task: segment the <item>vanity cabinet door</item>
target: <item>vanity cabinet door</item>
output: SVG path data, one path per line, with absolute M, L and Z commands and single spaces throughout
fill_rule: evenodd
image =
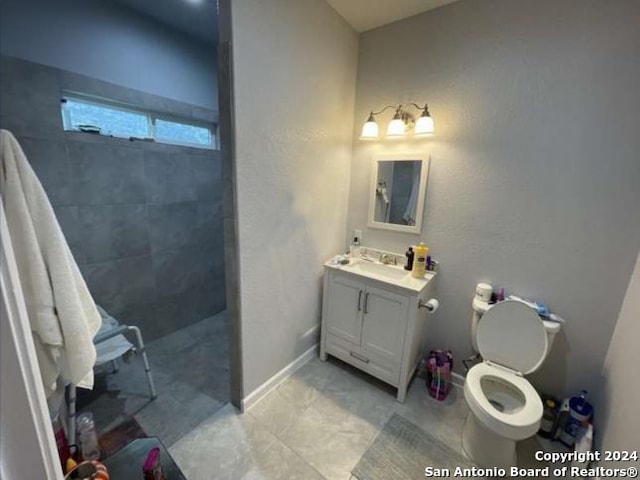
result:
M 370 352 L 390 362 L 401 362 L 406 332 L 409 298 L 400 294 L 371 286 L 368 286 L 364 298 L 363 306 L 362 339 L 361 345 L 364 351 Z
M 326 319 L 327 332 L 357 345 L 360 344 L 362 328 L 362 309 L 365 292 L 365 287 L 364 283 L 354 280 L 347 276 L 343 275 L 335 275 L 332 281 L 329 282 L 328 289 L 328 311 Z

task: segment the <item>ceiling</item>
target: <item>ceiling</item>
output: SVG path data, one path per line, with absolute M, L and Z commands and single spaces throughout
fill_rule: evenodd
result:
M 217 16 L 216 0 L 115 0 L 119 3 L 142 14 L 202 41 L 212 44 L 217 44 L 218 21 Z M 448 4 L 457 0 L 326 0 L 357 32 L 362 32 Z
M 330 5 L 358 32 L 362 32 L 389 23 L 405 18 L 451 3 L 457 0 L 327 0 Z
M 183 32 L 199 40 L 212 44 L 217 44 L 218 21 L 217 16 L 216 0 L 115 0 L 119 3 L 175 29 Z

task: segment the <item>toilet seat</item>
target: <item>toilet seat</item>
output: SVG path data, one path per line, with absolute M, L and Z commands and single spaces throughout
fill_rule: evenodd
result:
M 477 326 L 476 338 L 479 352 L 482 358 L 524 374 L 530 373 L 538 369 L 544 360 L 548 346 L 548 340 L 545 326 L 536 312 L 530 307 L 518 301 L 512 300 L 506 300 L 491 307 L 482 317 Z
M 464 394 L 469 407 L 478 420 L 489 429 L 501 436 L 514 440 L 522 440 L 535 434 L 539 428 L 543 410 L 542 402 L 536 390 L 526 379 L 512 371 L 487 362 L 483 362 L 471 368 L 467 374 L 464 386 Z M 487 395 L 491 395 L 491 388 L 483 385 L 483 379 L 504 384 L 507 389 L 512 389 L 521 394 L 522 407 L 513 413 L 500 412 L 490 401 Z

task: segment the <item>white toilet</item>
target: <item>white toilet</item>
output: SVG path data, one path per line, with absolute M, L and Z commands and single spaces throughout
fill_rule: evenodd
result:
M 464 386 L 464 394 L 470 411 L 463 429 L 463 447 L 466 454 L 481 468 L 499 467 L 507 469 L 517 464 L 516 442 L 532 436 L 538 431 L 543 411 L 542 402 L 537 392 L 523 376 L 538 369 L 548 354 L 556 334 L 561 327 L 558 323 L 542 320 L 532 308 L 518 301 L 508 300 L 492 306 L 486 305 L 486 309 L 474 302 L 474 316 L 471 330 L 475 332 L 474 344 L 484 361 L 469 369 Z

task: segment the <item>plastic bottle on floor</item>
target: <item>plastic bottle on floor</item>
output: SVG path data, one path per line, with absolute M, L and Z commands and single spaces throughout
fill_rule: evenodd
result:
M 100 457 L 100 451 L 94 419 L 92 413 L 83 413 L 77 417 L 77 428 L 78 438 L 80 442 L 81 453 L 84 460 L 98 460 Z

